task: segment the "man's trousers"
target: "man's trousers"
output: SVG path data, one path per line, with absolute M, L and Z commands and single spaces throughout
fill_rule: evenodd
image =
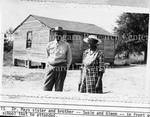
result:
M 60 63 L 55 66 L 49 65 L 48 64 L 45 76 L 44 89 L 46 91 L 52 91 L 52 90 L 55 85 L 55 91 L 63 91 L 63 88 L 66 75 L 67 71 L 67 67 L 66 63 Z

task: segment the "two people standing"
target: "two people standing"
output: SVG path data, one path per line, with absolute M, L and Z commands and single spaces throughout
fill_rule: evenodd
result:
M 55 39 L 54 41 L 49 42 L 49 43 L 46 50 L 47 50 L 47 56 L 48 54 L 47 61 L 47 68 L 45 76 L 44 89 L 46 91 L 52 91 L 54 84 L 55 86 L 55 91 L 63 91 L 63 87 L 66 75 L 71 63 L 72 59 L 72 55 L 71 51 L 70 46 L 67 42 L 63 41 L 63 31 L 62 27 L 56 27 L 54 31 Z M 83 68 L 81 80 L 80 85 L 80 92 L 83 93 L 87 93 L 85 92 L 92 93 L 102 93 L 102 78 L 104 71 L 104 55 L 97 47 L 97 46 L 101 41 L 94 35 L 90 35 L 89 37 L 84 39 L 85 42 L 89 44 L 89 49 L 85 50 L 84 54 L 83 55 Z

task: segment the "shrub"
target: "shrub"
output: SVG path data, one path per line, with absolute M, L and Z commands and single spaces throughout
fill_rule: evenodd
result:
M 12 51 L 13 47 L 13 41 L 6 39 L 4 39 L 4 52 L 8 52 Z

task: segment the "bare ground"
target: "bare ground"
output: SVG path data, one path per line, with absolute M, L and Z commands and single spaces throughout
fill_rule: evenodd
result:
M 104 91 L 105 95 L 117 95 L 136 96 L 144 96 L 145 80 L 145 71 L 146 65 L 132 65 L 128 66 L 119 66 L 112 68 L 107 68 L 103 78 L 103 83 Z M 44 79 L 44 74 L 45 70 L 41 69 L 28 69 L 23 67 L 5 66 L 3 68 L 2 88 L 2 93 L 6 92 L 17 91 L 36 91 L 34 92 L 42 91 L 42 86 Z M 67 74 L 67 75 L 64 86 L 64 92 L 78 92 L 78 83 L 80 75 L 80 71 L 78 70 L 69 70 Z

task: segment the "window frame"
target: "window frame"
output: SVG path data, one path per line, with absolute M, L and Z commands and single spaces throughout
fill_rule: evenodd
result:
M 26 48 L 28 49 L 32 47 L 32 31 L 28 31 L 27 33 L 26 42 Z

